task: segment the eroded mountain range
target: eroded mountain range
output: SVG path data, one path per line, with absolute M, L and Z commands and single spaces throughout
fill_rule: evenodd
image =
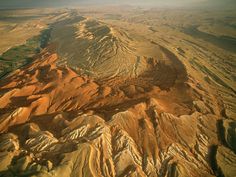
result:
M 200 15 L 196 12 L 183 12 L 177 11 L 168 13 L 164 10 L 152 9 L 148 11 L 141 9 L 111 8 L 105 9 L 53 10 L 29 10 L 17 12 L 19 16 L 25 17 L 21 22 L 9 12 L 4 13 L 12 20 L 3 22 L 1 30 L 11 30 L 7 33 L 25 34 L 33 25 L 39 30 L 34 33 L 21 36 L 23 41 L 39 35 L 32 44 L 12 50 L 7 47 L 12 46 L 11 42 L 2 45 L 2 51 L 3 74 L 0 83 L 0 175 L 5 176 L 66 176 L 70 177 L 85 176 L 111 176 L 190 177 L 204 177 L 217 176 L 234 177 L 236 173 L 236 128 L 235 66 L 236 55 L 232 48 L 235 44 L 235 19 L 234 12 L 228 12 L 224 15 L 219 12 L 204 12 Z M 26 50 L 30 47 L 30 61 L 19 63 L 16 70 L 11 69 L 11 57 Z M 229 36 L 225 37 L 222 33 L 227 29 Z M 223 49 L 219 41 L 223 40 L 225 44 Z M 30 16 L 37 13 L 42 15 L 33 17 Z

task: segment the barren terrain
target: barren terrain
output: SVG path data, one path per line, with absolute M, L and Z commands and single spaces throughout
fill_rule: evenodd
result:
M 2 37 L 0 44 L 0 162 L 0 176 L 66 176 L 70 177 L 85 176 L 116 176 L 185 177 L 236 176 L 236 72 L 236 15 L 234 11 L 212 11 L 160 9 L 149 9 L 129 7 L 117 7 L 95 8 L 81 7 L 77 9 L 40 9 L 16 10 L 17 17 L 13 17 L 11 10 L 2 12 L 0 18 L 0 32 Z

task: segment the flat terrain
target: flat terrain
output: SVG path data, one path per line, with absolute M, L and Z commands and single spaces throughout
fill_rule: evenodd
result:
M 4 37 L 0 43 L 1 56 L 0 61 L 0 110 L 0 175 L 5 176 L 97 176 L 137 176 L 204 177 L 217 176 L 234 177 L 236 173 L 236 94 L 236 15 L 234 11 L 183 9 L 150 9 L 131 7 L 91 7 L 70 9 L 46 9 L 4 10 L 0 16 L 0 32 Z

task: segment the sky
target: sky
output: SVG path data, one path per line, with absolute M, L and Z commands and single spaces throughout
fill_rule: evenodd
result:
M 117 5 L 129 4 L 129 5 L 160 6 L 171 6 L 175 7 L 188 6 L 214 6 L 225 7 L 227 6 L 232 7 L 236 7 L 236 0 L 0 0 L 0 8 L 19 8 L 40 7 L 56 7 L 67 6 L 67 7 L 75 5 L 83 5 L 87 4 L 94 5 L 108 5 L 112 4 Z

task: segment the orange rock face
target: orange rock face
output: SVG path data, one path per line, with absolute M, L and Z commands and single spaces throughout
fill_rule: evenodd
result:
M 60 67 L 56 65 L 58 55 L 45 50 L 35 62 L 17 72 L 1 83 L 1 91 L 2 95 L 0 99 L 1 105 L 1 133 L 11 132 L 18 135 L 18 140 L 22 145 L 21 150 L 27 150 L 26 155 L 32 152 L 34 157 L 30 157 L 27 167 L 31 164 L 39 165 L 39 172 L 43 174 L 45 159 L 56 166 L 44 173 L 48 175 L 55 174 L 62 174 L 72 176 L 102 175 L 107 176 L 121 176 L 125 175 L 132 176 L 156 176 L 160 174 L 178 173 L 207 176 L 213 172 L 208 163 L 208 151 L 211 144 L 217 143 L 216 125 L 217 117 L 213 116 L 206 116 L 200 113 L 195 113 L 188 115 L 174 116 L 182 112 L 191 113 L 191 105 L 182 103 L 183 94 L 189 97 L 189 93 L 180 93 L 183 86 L 190 91 L 181 80 L 169 87 L 169 91 L 163 90 L 150 81 L 148 86 L 144 82 L 149 79 L 156 81 L 151 76 L 147 75 L 129 81 L 124 79 L 97 82 L 85 76 L 80 76 L 68 67 Z M 212 133 L 211 138 L 204 135 L 204 128 Z M 211 117 L 211 124 L 205 120 Z M 20 169 L 20 173 L 24 174 L 25 170 Z M 31 174 L 37 171 L 30 169 Z M 81 171 L 82 166 L 86 171 Z M 132 81 L 132 85 L 127 83 Z

